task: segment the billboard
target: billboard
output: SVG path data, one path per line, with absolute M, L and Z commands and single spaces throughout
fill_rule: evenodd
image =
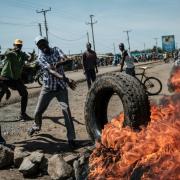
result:
M 174 35 L 169 35 L 165 36 L 162 36 L 162 49 L 167 52 L 173 52 L 175 49 L 175 39 Z

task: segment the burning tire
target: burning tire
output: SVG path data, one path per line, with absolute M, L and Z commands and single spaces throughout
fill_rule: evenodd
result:
M 85 117 L 86 129 L 90 136 L 93 140 L 101 138 L 101 131 L 104 127 L 104 125 L 108 122 L 107 113 L 108 104 L 113 94 L 116 93 L 122 101 L 124 112 L 124 126 L 129 126 L 134 129 L 139 129 L 139 125 L 146 125 L 150 120 L 150 107 L 148 97 L 144 89 L 140 83 L 134 78 L 126 74 L 122 73 L 121 74 L 112 76 L 108 75 L 100 77 L 96 80 L 88 93 L 85 104 Z

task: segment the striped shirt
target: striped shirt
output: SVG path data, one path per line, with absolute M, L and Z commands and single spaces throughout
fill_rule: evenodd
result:
M 41 51 L 39 54 L 37 62 L 41 67 L 43 71 L 43 79 L 44 87 L 50 90 L 56 91 L 57 90 L 60 88 L 62 89 L 66 89 L 66 82 L 65 84 L 64 80 L 58 78 L 51 74 L 48 69 L 51 66 L 49 65 L 54 65 L 62 59 L 65 55 L 62 50 L 57 47 L 53 47 L 55 48 L 50 48 L 50 54 L 45 54 Z M 60 75 L 65 76 L 63 68 L 63 66 L 59 66 L 57 70 L 56 70 Z

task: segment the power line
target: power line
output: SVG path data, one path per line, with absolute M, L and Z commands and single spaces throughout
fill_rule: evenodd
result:
M 23 0 L 19 1 L 20 0 L 10 0 L 15 2 L 10 4 L 12 6 L 14 3 L 14 7 L 20 8 L 18 7 L 20 7 L 24 9 L 24 8 L 33 9 L 31 10 L 37 9 L 35 8 L 41 6 L 48 7 L 49 7 L 49 4 L 48 4 L 43 1 L 42 3 L 38 3 L 36 0 L 36 2 L 32 2 L 28 0 L 27 1 Z
M 46 8 L 50 7 L 49 6 L 49 3 L 43 2 L 45 1 L 39 2 L 40 1 L 33 2 L 28 0 L 24 0 L 18 1 L 20 0 L 13 0 L 16 1 L 16 2 L 14 6 L 19 8 L 20 5 L 23 8 L 27 8 L 27 7 L 34 10 L 35 9 L 37 8 L 35 7 L 40 7 L 42 6 Z M 69 12 L 72 10 L 66 11 L 63 9 L 62 8 L 60 12 L 59 9 L 56 5 L 54 8 L 53 6 L 53 11 L 57 13 L 58 13 L 62 14 L 60 16 L 60 18 L 72 19 L 78 21 L 79 21 L 79 19 L 72 15 L 71 16 Z
M 105 50 L 110 51 L 112 50 L 112 46 L 108 44 L 104 44 L 103 42 L 105 41 L 103 40 L 98 39 L 97 44 L 99 44 L 100 47 L 103 47 L 104 52 Z
M 16 20 L 17 22 L 17 19 L 24 20 L 25 20 L 26 23 L 27 21 L 27 16 L 26 18 L 21 16 L 12 16 L 14 17 L 10 16 L 3 16 L 5 15 L 1 16 L 1 20 L 5 20 L 4 19 L 8 21 L 10 20 L 8 19 L 12 19 L 13 21 Z M 35 22 L 37 21 L 33 21 L 31 22 Z M 29 17 L 28 16 L 28 18 L 29 18 Z M 31 17 L 30 16 L 30 18 L 31 18 Z M 33 20 L 34 20 L 34 19 L 33 18 Z
M 92 17 L 93 19 L 94 15 L 90 15 L 90 21 L 91 22 L 85 23 L 89 25 L 90 23 L 92 32 L 93 43 L 94 51 L 97 51 L 95 49 L 95 45 L 94 34 L 93 25 L 97 23 L 97 21 L 93 22 Z
M 34 7 L 32 8 L 34 9 L 38 6 L 40 6 L 49 7 L 49 3 L 47 3 L 43 1 L 42 2 L 41 4 L 39 1 L 34 2 L 27 0 L 28 1 L 24 0 L 21 0 L 21 3 L 23 3 L 28 6 Z M 18 1 L 19 3 L 19 0 Z M 24 1 L 25 2 L 23 2 L 23 1 Z
M 64 41 L 77 41 L 85 38 L 86 35 L 84 35 L 78 38 L 74 39 L 65 39 L 56 34 L 52 32 L 49 32 L 50 34 Z
M 37 26 L 34 24 L 30 24 L 18 23 L 8 22 L 0 21 L 0 23 L 6 25 L 10 25 L 15 26 L 13 25 L 18 26 L 26 26 L 28 27 L 33 26 Z
M 23 9 L 28 7 L 29 8 L 33 9 L 36 8 L 32 6 L 32 5 L 24 3 L 24 2 L 18 0 L 14 0 L 14 2 L 11 2 L 10 6 L 14 7 L 23 8 Z M 36 7 L 37 7 L 37 6 L 36 5 Z
M 129 54 L 130 52 L 130 43 L 129 36 L 129 32 L 131 32 L 131 30 L 126 30 L 122 32 L 128 33 L 127 34 L 127 38 L 128 44 Z
M 44 17 L 44 22 L 46 33 L 46 37 L 48 41 L 48 27 L 46 17 L 46 13 L 49 11 L 51 11 L 51 8 L 45 10 L 43 9 L 40 11 L 36 10 L 36 13 L 43 13 Z

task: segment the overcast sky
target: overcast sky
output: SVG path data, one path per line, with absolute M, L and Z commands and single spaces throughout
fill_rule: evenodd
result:
M 158 44 L 161 48 L 162 41 L 161 40 L 161 36 L 166 35 L 175 35 L 175 41 L 180 48 L 180 0 L 0 0 L 0 44 L 3 52 L 7 48 L 12 46 L 14 39 L 18 38 L 24 41 L 23 51 L 30 51 L 35 48 L 34 39 L 39 33 L 38 23 L 42 24 L 43 35 L 45 35 L 43 14 L 35 12 L 38 10 L 52 8 L 47 14 L 47 18 L 49 31 L 49 40 L 51 46 L 58 46 L 66 53 L 79 53 L 85 50 L 85 45 L 87 41 L 86 33 L 89 32 L 90 40 L 92 43 L 91 28 L 85 23 L 90 21 L 90 14 L 94 15 L 93 21 L 98 21 L 94 26 L 94 30 L 96 49 L 97 53 L 113 52 L 113 43 L 115 44 L 116 52 L 118 52 L 118 45 L 120 42 L 124 42 L 127 48 L 127 35 L 122 31 L 127 30 L 132 30 L 129 34 L 131 47 L 131 51 L 136 49 L 141 50 L 145 48 L 152 48 L 155 43 L 154 38 L 158 38 Z

